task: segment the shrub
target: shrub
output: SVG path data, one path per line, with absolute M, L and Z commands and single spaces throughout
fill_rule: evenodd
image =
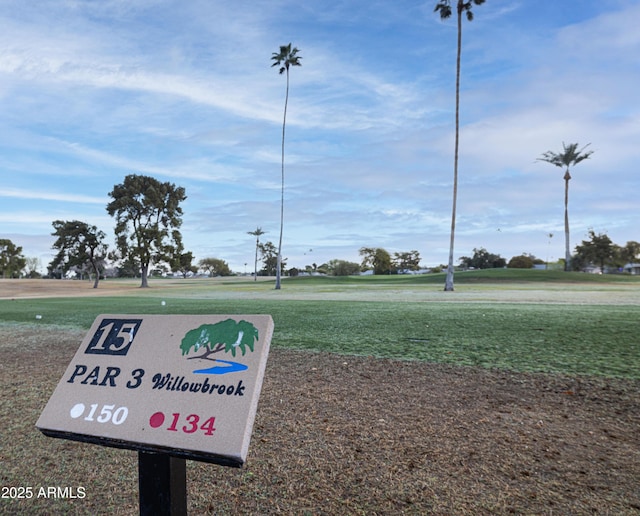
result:
M 532 257 L 528 255 L 524 254 L 523 255 L 515 256 L 510 259 L 507 265 L 508 268 L 531 269 L 534 265 L 534 261 Z

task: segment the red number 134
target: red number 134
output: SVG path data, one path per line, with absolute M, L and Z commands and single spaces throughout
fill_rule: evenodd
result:
M 189 434 L 194 433 L 199 430 L 203 431 L 205 435 L 212 435 L 215 430 L 214 426 L 215 422 L 215 417 L 211 417 L 202 423 L 200 425 L 200 417 L 195 414 L 186 415 L 186 424 L 181 427 L 181 430 L 185 433 Z M 170 431 L 178 431 L 178 423 L 180 419 L 180 413 L 173 413 L 173 420 L 171 425 L 166 429 Z

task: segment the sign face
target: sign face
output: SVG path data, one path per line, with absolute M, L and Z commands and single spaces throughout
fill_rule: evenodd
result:
M 155 452 L 239 467 L 245 462 L 273 330 L 273 321 L 269 315 L 100 315 L 96 319 L 35 425 L 46 435 L 142 451 Z

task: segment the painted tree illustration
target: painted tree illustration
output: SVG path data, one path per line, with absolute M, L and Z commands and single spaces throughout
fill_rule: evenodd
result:
M 252 353 L 254 349 L 254 341 L 259 340 L 258 331 L 254 325 L 244 320 L 236 321 L 231 318 L 214 324 L 204 324 L 197 328 L 187 332 L 181 342 L 182 355 L 187 355 L 191 351 L 197 352 L 202 349 L 203 353 L 196 356 L 188 357 L 188 359 L 205 359 L 214 361 L 217 359 L 209 357 L 215 353 L 222 352 L 226 353 L 230 352 L 235 357 L 238 348 L 244 357 L 248 348 Z

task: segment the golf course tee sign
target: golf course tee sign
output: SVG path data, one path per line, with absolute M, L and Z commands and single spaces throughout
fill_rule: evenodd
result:
M 266 315 L 101 315 L 96 319 L 40 416 L 36 425 L 45 435 L 142 451 L 153 452 L 240 467 L 246 458 L 273 330 L 273 319 Z

